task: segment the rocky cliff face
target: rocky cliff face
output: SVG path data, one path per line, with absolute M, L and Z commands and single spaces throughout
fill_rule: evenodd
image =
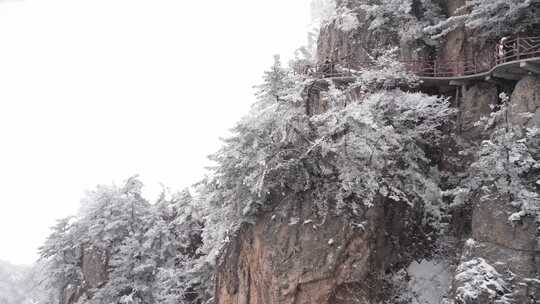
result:
M 455 71 L 458 72 L 463 68 L 463 62 L 468 62 L 468 64 L 476 63 L 480 67 L 489 67 L 490 62 L 495 54 L 495 50 L 493 46 L 493 42 L 486 43 L 486 41 L 475 39 L 475 33 L 465 28 L 458 28 L 447 35 L 444 40 L 437 55 L 437 59 L 443 64 L 453 66 Z M 463 12 L 457 10 L 467 2 L 464 0 L 446 0 L 444 6 L 446 16 L 457 16 L 463 14 Z
M 272 211 L 261 217 L 255 226 L 246 225 L 238 233 L 222 256 L 218 269 L 216 296 L 219 304 L 269 304 L 276 303 L 291 304 L 326 303 L 330 304 L 369 303 L 378 303 L 384 299 L 385 289 L 384 275 L 399 264 L 419 257 L 427 240 L 415 237 L 419 228 L 407 220 L 415 217 L 414 212 L 404 204 L 389 203 L 379 205 L 385 207 L 366 208 L 358 224 L 354 225 L 336 214 L 321 218 L 308 193 L 302 197 L 286 198 Z
M 517 210 L 509 204 L 510 198 L 502 195 L 500 197 L 487 201 L 479 202 L 474 205 L 472 213 L 472 242 L 463 249 L 462 260 L 481 259 L 494 266 L 498 273 L 505 277 L 505 281 L 511 282 L 508 288 L 512 290 L 511 299 L 517 303 L 535 303 L 540 297 L 540 281 L 533 278 L 540 278 L 540 241 L 538 237 L 540 232 L 537 220 L 534 216 L 525 217 L 520 222 L 509 222 L 508 217 Z M 538 100 L 540 85 L 537 77 L 527 76 L 518 81 L 512 90 L 510 102 L 510 121 L 514 126 L 523 127 L 538 127 L 540 122 L 538 118 Z M 476 119 L 479 114 L 485 115 L 490 113 L 489 106 L 496 104 L 496 86 L 483 84 L 482 87 L 474 86 L 474 91 L 477 96 L 467 96 L 463 101 L 463 110 L 465 116 L 464 125 L 468 125 Z M 491 299 L 485 290 L 480 302 L 474 303 L 490 303 Z M 459 289 L 463 285 L 458 282 L 454 285 L 454 289 Z M 476 137 L 481 135 L 476 129 Z M 470 130 L 474 127 L 464 129 Z M 470 106 L 474 104 L 474 109 Z
M 375 50 L 385 46 L 393 45 L 398 38 L 395 32 L 389 31 L 378 31 L 376 32 L 368 30 L 369 26 L 369 21 L 365 13 L 361 11 L 355 15 L 361 25 L 361 30 L 356 29 L 350 30 L 341 26 L 340 19 L 335 20 L 334 22 L 323 27 L 320 32 L 320 37 L 318 41 L 317 56 L 320 63 L 327 59 L 344 64 L 350 65 L 351 68 L 358 68 L 364 66 L 366 62 L 370 61 L 371 53 Z
M 108 261 L 107 254 L 99 250 L 93 249 L 84 251 L 82 258 L 82 271 L 84 279 L 89 290 L 90 289 L 97 288 L 107 281 L 108 276 L 107 275 Z
M 483 116 L 487 116 L 491 113 L 493 108 L 497 105 L 499 100 L 497 87 L 493 84 L 482 82 L 463 88 L 463 96 L 460 105 L 459 129 L 462 135 L 468 138 L 480 138 L 483 132 L 482 128 L 475 125 Z
M 384 276 L 407 268 L 413 260 L 429 256 L 429 239 L 421 237 L 421 227 L 414 227 L 415 218 L 412 210 L 393 204 L 365 210 L 362 225 L 352 226 L 338 216 L 319 217 L 308 193 L 301 197 L 285 198 L 276 203 L 275 210 L 262 215 L 253 226 L 244 226 L 227 247 L 220 261 L 217 278 L 216 299 L 219 304 L 259 304 L 282 303 L 286 304 L 329 303 L 406 303 L 392 299 Z M 452 277 L 459 278 L 456 260 L 486 262 L 510 284 L 505 291 L 478 287 L 479 297 L 472 302 L 455 298 L 457 291 L 470 283 L 456 279 L 443 293 L 449 303 L 472 304 L 487 304 L 509 299 L 515 303 L 540 303 L 540 248 L 538 223 L 534 217 L 527 217 L 517 223 L 508 222 L 509 215 L 517 210 L 508 203 L 508 198 L 502 196 L 487 203 L 475 203 L 465 220 L 472 230 L 459 232 L 455 244 L 466 244 L 453 248 L 457 251 L 447 255 L 445 263 L 454 265 Z M 499 93 L 506 92 L 511 94 L 511 124 L 523 127 L 540 127 L 540 77 L 528 76 L 516 82 L 497 83 L 481 81 L 469 83 L 460 88 L 459 121 L 460 136 L 476 145 L 480 144 L 485 132 L 476 125 L 482 116 L 488 115 L 500 104 Z M 336 61 L 345 58 L 354 67 L 367 60 L 370 50 L 378 46 L 396 44 L 396 37 L 391 34 L 372 34 L 367 28 L 365 16 L 360 12 L 358 16 L 361 26 L 358 31 L 342 31 L 336 23 L 324 27 L 321 31 L 317 54 L 320 61 L 328 57 Z M 444 62 L 464 58 L 468 60 L 480 60 L 492 55 L 493 49 L 468 38 L 472 35 L 463 28 L 449 34 L 439 51 L 438 58 Z M 328 101 L 322 100 L 319 95 L 309 97 L 310 115 L 324 112 L 328 107 Z M 456 9 L 464 4 L 465 0 L 448 0 L 445 5 L 448 15 L 456 15 Z M 402 56 L 410 58 L 406 49 L 402 48 Z M 488 270 L 478 275 L 489 276 Z M 511 295 L 504 294 L 512 289 Z
M 520 80 L 513 91 L 511 98 L 512 105 L 510 115 L 512 124 L 519 126 L 532 128 L 533 127 L 540 128 L 540 77 L 528 76 Z
M 67 284 L 60 293 L 60 304 L 74 304 L 83 296 L 91 296 L 92 289 L 101 287 L 108 279 L 108 261 L 107 254 L 101 250 L 93 249 L 87 249 L 80 252 L 81 270 L 83 281 L 82 285 Z
M 504 277 L 505 281 L 511 283 L 507 288 L 512 290 L 511 296 L 506 296 L 517 303 L 537 303 L 530 299 L 540 299 L 540 282 L 534 278 L 540 278 L 540 245 L 537 237 L 538 227 L 535 217 L 524 218 L 521 222 L 512 224 L 507 220 L 509 215 L 515 211 L 509 206 L 507 197 L 492 201 L 479 203 L 474 206 L 472 222 L 472 235 L 474 242 L 469 243 L 463 250 L 462 260 L 467 261 L 479 258 L 494 266 L 498 273 Z M 479 289 L 479 293 L 484 293 L 479 297 L 484 301 L 473 303 L 489 303 L 493 300 L 487 291 Z M 454 286 L 455 290 L 464 286 L 458 281 Z M 502 293 L 495 298 L 502 300 Z
M 337 18 L 333 22 L 322 27 L 320 31 L 316 55 L 317 60 L 320 63 L 328 59 L 354 69 L 364 67 L 366 62 L 370 62 L 373 57 L 377 55 L 375 51 L 386 47 L 399 46 L 400 56 L 406 60 L 415 60 L 422 56 L 428 56 L 429 52 L 426 48 L 419 45 L 413 42 L 401 42 L 396 28 L 380 28 L 375 31 L 370 29 L 370 17 L 362 10 L 354 10 L 354 16 L 358 22 L 359 26 L 352 29 L 343 26 L 344 18 Z

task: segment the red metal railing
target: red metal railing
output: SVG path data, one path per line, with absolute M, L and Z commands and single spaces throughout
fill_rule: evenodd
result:
M 305 72 L 303 74 L 316 78 L 328 78 L 341 77 L 352 76 L 353 72 L 351 69 L 350 60 L 347 58 L 341 58 L 337 61 L 326 62 L 313 67 L 309 66 L 305 68 Z M 367 62 L 360 65 L 366 67 L 371 64 Z
M 493 51 L 474 58 L 470 60 L 456 60 L 450 61 L 432 60 L 402 61 L 406 68 L 413 73 L 421 77 L 430 77 L 437 78 L 456 77 L 473 75 L 483 73 L 488 71 L 499 65 L 514 61 L 533 58 L 540 58 L 540 36 L 534 37 L 519 37 L 512 39 L 508 39 L 501 44 L 493 45 Z M 355 73 L 351 70 L 349 58 L 342 58 L 336 62 L 328 62 L 309 69 L 308 73 L 303 73 L 313 77 L 320 78 L 325 78 L 351 76 Z M 358 65 L 364 67 L 374 66 L 374 62 L 365 62 Z

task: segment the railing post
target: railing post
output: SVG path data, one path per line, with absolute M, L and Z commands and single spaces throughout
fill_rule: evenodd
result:
M 437 62 L 435 59 L 434 64 L 434 69 L 433 73 L 434 75 L 432 76 L 436 77 L 437 75 Z
M 517 58 L 519 61 L 520 57 L 520 37 L 518 36 L 516 40 L 516 50 Z

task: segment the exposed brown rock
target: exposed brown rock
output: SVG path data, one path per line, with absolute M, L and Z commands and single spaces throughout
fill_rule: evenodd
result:
M 319 114 L 323 113 L 328 110 L 331 105 L 328 98 L 327 99 L 326 92 L 329 87 L 329 83 L 325 81 L 315 81 L 305 89 L 305 95 L 305 110 L 306 114 L 310 116 Z
M 218 267 L 216 298 L 218 304 L 305 304 L 316 303 L 321 304 L 380 303 L 384 297 L 382 275 L 389 269 L 400 263 L 411 260 L 414 253 L 413 242 L 419 251 L 421 246 L 411 237 L 404 237 L 412 228 L 406 220 L 411 218 L 410 210 L 405 205 L 390 202 L 380 203 L 379 207 L 366 208 L 363 219 L 358 219 L 357 227 L 351 226 L 350 221 L 329 211 L 327 216 L 321 215 L 313 204 L 312 199 L 308 193 L 291 198 L 283 199 L 273 212 L 266 214 L 259 218 L 254 226 L 245 225 L 226 248 Z M 399 244 L 401 239 L 410 244 Z M 404 250 L 405 246 L 410 246 L 409 250 Z
M 472 236 L 477 244 L 471 248 L 466 248 L 462 257 L 463 262 L 475 258 L 481 258 L 496 269 L 509 284 L 508 297 L 515 303 L 536 303 L 540 298 L 540 282 L 536 279 L 540 278 L 540 245 L 538 237 L 538 223 L 534 217 L 524 217 L 518 222 L 511 222 L 508 217 L 518 210 L 510 204 L 510 199 L 503 195 L 476 203 L 473 208 L 472 215 Z M 483 116 L 488 115 L 491 111 L 490 105 L 495 105 L 498 99 L 496 86 L 490 84 L 483 83 L 475 85 L 467 90 L 461 105 L 463 136 L 478 140 L 485 131 L 476 128 L 473 124 Z M 516 86 L 511 99 L 510 121 L 516 126 L 534 126 L 538 121 L 535 116 L 540 108 L 539 97 L 540 83 L 536 77 L 524 77 Z M 474 300 L 474 304 L 488 304 L 493 303 L 493 298 L 484 293 Z M 531 117 L 520 115 L 522 113 L 535 114 Z M 454 290 L 461 286 L 455 285 Z
M 525 127 L 540 127 L 540 77 L 527 76 L 520 80 L 517 84 L 513 92 L 511 97 L 510 120 L 513 125 Z
M 320 32 L 317 49 L 317 58 L 319 62 L 323 62 L 326 58 L 330 58 L 332 61 L 341 63 L 352 68 L 357 68 L 364 67 L 366 62 L 370 62 L 370 55 L 373 55 L 373 51 L 399 45 L 399 38 L 396 32 L 391 31 L 393 29 L 372 31 L 368 30 L 371 21 L 366 16 L 365 12 L 358 10 L 357 16 L 360 26 L 356 29 L 349 31 L 343 31 L 336 25 L 336 21 L 323 27 Z
M 101 287 L 108 279 L 108 260 L 107 253 L 103 250 L 93 247 L 76 252 L 80 257 L 81 265 L 81 269 L 83 277 L 83 284 L 80 286 L 76 286 L 69 284 L 61 290 L 60 299 L 60 304 L 74 304 L 84 295 L 89 296 L 88 292 L 93 289 Z
M 479 137 L 483 132 L 483 130 L 475 125 L 483 116 L 488 116 L 492 111 L 492 107 L 498 103 L 498 95 L 497 88 L 495 85 L 487 83 L 478 83 L 466 89 L 463 94 L 463 98 L 460 103 L 461 126 L 461 130 L 464 136 L 469 137 Z
M 534 218 L 530 217 L 523 218 L 521 222 L 517 223 L 513 223 L 509 221 L 509 217 L 512 213 L 520 211 L 511 206 L 508 199 L 504 199 L 503 195 L 497 199 L 480 202 L 474 207 L 472 222 L 474 239 L 485 242 L 498 245 L 498 246 L 518 251 L 536 251 L 540 252 L 540 248 L 536 238 L 537 230 L 537 224 Z
M 81 291 L 79 287 L 70 284 L 64 288 L 61 294 L 60 300 L 61 304 L 67 304 L 76 303 L 80 297 L 81 295 Z
M 320 32 L 320 37 L 318 41 L 317 54 L 318 61 L 322 62 L 329 58 L 335 62 L 346 62 L 355 67 L 361 66 L 361 63 L 365 62 L 369 59 L 365 41 L 367 38 L 358 36 L 361 31 L 358 30 L 345 32 L 341 30 L 333 23 L 322 28 Z M 365 19 L 361 21 L 365 23 Z M 359 15 L 361 19 L 363 17 Z
M 439 60 L 444 62 L 461 61 L 463 60 L 465 54 L 465 50 L 466 34 L 464 29 L 459 29 L 452 32 L 447 35 L 441 51 L 438 55 Z
M 84 251 L 82 259 L 82 272 L 86 283 L 89 288 L 96 288 L 100 286 L 107 281 L 107 269 L 108 265 L 107 261 L 106 254 L 100 250 L 93 248 Z
M 495 268 L 507 285 L 507 289 L 505 293 L 506 298 L 511 299 L 512 303 L 537 303 L 536 300 L 540 299 L 540 283 L 538 279 L 540 276 L 540 251 L 536 251 L 518 250 L 499 245 L 494 243 L 475 240 L 474 245 L 466 248 L 462 257 L 462 261 L 467 261 L 478 257 L 483 259 L 490 265 Z M 472 302 L 462 303 L 465 304 L 488 304 L 495 303 L 493 298 L 486 294 L 482 294 Z M 461 286 L 455 285 L 454 289 Z M 498 298 L 504 296 L 501 293 Z

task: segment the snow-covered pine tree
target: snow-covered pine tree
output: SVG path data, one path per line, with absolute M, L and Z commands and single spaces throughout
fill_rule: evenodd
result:
M 80 256 L 80 248 L 72 221 L 74 220 L 71 216 L 57 221 L 57 224 L 51 228 L 52 232 L 45 241 L 44 245 L 39 248 L 41 259 L 38 263 L 43 266 L 42 271 L 44 274 L 40 283 L 43 290 L 47 291 L 45 297 L 41 300 L 46 301 L 51 304 L 60 302 L 61 296 L 60 291 L 71 286 L 81 286 L 83 281 L 81 267 L 79 258 Z
M 270 70 L 264 72 L 263 79 L 263 84 L 256 86 L 257 92 L 257 96 L 261 99 L 276 99 L 274 100 L 279 101 L 284 97 L 284 93 L 290 88 L 294 86 L 294 84 L 291 79 L 288 75 L 289 71 L 282 66 L 281 60 L 279 55 L 274 55 L 274 62 Z
M 201 241 L 202 220 L 189 193 L 183 192 L 165 200 L 163 195 L 155 205 L 149 204 L 141 195 L 142 183 L 135 177 L 129 179 L 124 186 L 100 186 L 95 190 L 88 193 L 77 217 L 60 220 L 41 250 L 42 261 L 46 266 L 44 270 L 47 275 L 44 285 L 58 296 L 70 286 L 77 290 L 80 297 L 79 303 L 89 304 L 100 303 L 187 303 L 202 303 L 200 299 L 209 297 L 205 294 L 199 296 L 201 279 L 196 271 L 192 271 Z M 82 269 L 81 260 L 82 255 L 98 252 L 107 258 L 101 262 L 105 264 L 106 278 L 99 286 L 88 286 Z
M 422 39 L 425 43 L 432 44 L 430 37 L 424 34 L 423 28 L 439 23 L 443 20 L 442 11 L 440 5 L 436 2 L 428 0 L 381 0 L 379 1 L 368 1 L 367 3 L 359 5 L 359 8 L 366 12 L 370 22 L 369 30 L 375 32 L 384 32 L 385 37 L 392 33 L 399 37 L 402 43 L 409 43 Z
M 460 27 L 466 27 L 477 36 L 485 38 L 499 38 L 507 34 L 514 33 L 519 33 L 523 31 L 530 30 L 531 26 L 540 22 L 540 0 L 467 0 L 465 5 L 458 9 L 456 16 L 449 17 L 432 26 L 425 27 L 425 31 L 437 39 Z
M 156 204 L 155 211 L 159 217 L 158 222 L 147 232 L 148 240 L 159 253 L 161 264 L 156 275 L 155 285 L 157 297 L 157 303 L 202 303 L 210 297 L 205 290 L 205 286 L 201 286 L 205 281 L 196 262 L 200 257 L 199 249 L 202 244 L 203 219 L 200 210 L 196 207 L 196 203 L 189 190 L 185 190 L 173 196 L 171 200 L 161 200 Z

